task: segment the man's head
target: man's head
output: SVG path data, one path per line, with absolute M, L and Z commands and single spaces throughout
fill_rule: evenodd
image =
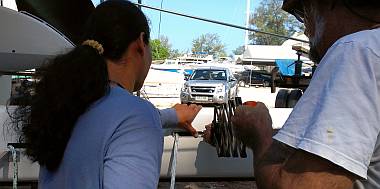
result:
M 284 0 L 282 9 L 297 17 L 296 18 L 305 24 L 305 34 L 310 38 L 310 57 L 314 62 L 319 62 L 325 54 L 330 46 L 337 40 L 342 37 L 359 31 L 373 28 L 380 23 L 380 0 Z

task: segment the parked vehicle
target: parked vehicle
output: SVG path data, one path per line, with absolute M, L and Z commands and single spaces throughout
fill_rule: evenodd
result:
M 185 82 L 180 95 L 181 103 L 201 103 L 216 104 L 227 103 L 229 99 L 234 99 L 237 95 L 237 81 L 228 68 L 209 67 L 207 68 L 201 68 L 195 69 L 187 82 Z
M 265 87 L 271 86 L 271 74 L 264 70 L 245 70 L 245 71 L 238 73 L 234 74 L 237 79 L 239 86 L 243 87 L 246 86 L 256 85 L 261 85 Z

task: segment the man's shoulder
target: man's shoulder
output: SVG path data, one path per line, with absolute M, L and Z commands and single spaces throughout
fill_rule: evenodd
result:
M 336 65 L 342 65 L 342 63 L 351 65 L 352 66 L 356 66 L 356 64 L 352 64 L 349 62 L 365 62 L 373 64 L 374 63 L 378 63 L 380 58 L 380 28 L 376 29 L 366 30 L 361 31 L 344 36 L 339 39 L 330 47 L 325 55 L 322 60 L 321 63 L 323 66 L 323 62 L 329 62 L 329 66 Z M 337 59 L 342 61 L 336 61 Z M 332 64 L 335 62 L 337 64 Z
M 348 43 L 353 43 L 358 46 L 365 48 L 374 49 L 374 53 L 380 54 L 380 28 L 376 28 L 378 29 L 364 30 L 360 31 L 344 36 L 336 41 L 334 45 L 335 46 Z

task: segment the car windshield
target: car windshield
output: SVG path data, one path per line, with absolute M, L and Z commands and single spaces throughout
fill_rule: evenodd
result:
M 191 80 L 227 80 L 226 71 L 224 70 L 195 70 L 193 74 L 190 79 Z

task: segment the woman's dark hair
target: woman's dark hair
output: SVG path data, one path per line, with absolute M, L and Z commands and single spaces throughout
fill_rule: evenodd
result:
M 106 59 L 116 60 L 120 59 L 130 44 L 138 38 L 142 31 L 145 35 L 144 38 L 145 44 L 149 43 L 150 32 L 147 20 L 142 11 L 129 1 L 119 0 L 108 0 L 98 6 L 90 16 L 83 31 L 84 35 L 83 40 L 91 39 L 100 43 L 104 47 L 104 52 L 101 56 L 96 49 L 86 45 L 79 45 L 66 54 L 60 55 L 53 59 L 36 73 L 40 76 L 39 81 L 36 85 L 33 93 L 31 104 L 19 106 L 11 116 L 13 119 L 14 128 L 20 132 L 20 142 L 26 143 L 26 153 L 33 161 L 37 161 L 41 166 L 45 166 L 50 171 L 55 171 L 59 166 L 72 131 L 78 118 L 87 110 L 92 103 L 104 96 L 108 94 L 109 88 L 108 72 L 107 70 Z

